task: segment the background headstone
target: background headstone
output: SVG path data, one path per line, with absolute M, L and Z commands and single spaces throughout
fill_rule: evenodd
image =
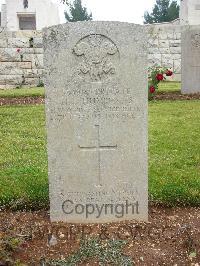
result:
M 48 149 L 51 221 L 64 221 L 78 223 L 119 221 L 128 219 L 147 220 L 148 212 L 147 155 L 147 68 L 146 35 L 144 26 L 115 22 L 80 22 L 65 24 L 48 28 L 44 30 L 45 65 L 46 73 L 45 83 L 46 87 L 46 112 L 48 136 Z
M 185 26 L 187 27 L 183 27 L 182 34 L 182 88 L 181 92 L 185 94 L 196 93 L 200 93 L 200 26 Z

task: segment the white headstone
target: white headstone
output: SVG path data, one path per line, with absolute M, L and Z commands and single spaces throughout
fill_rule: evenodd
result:
M 180 21 L 181 25 L 200 25 L 200 0 L 181 0 L 180 3 Z
M 186 26 L 188 27 L 183 27 L 182 34 L 182 93 L 187 94 L 196 93 L 200 93 L 200 26 Z
M 132 24 L 115 22 L 76 22 L 49 28 L 44 30 L 44 39 L 46 78 L 46 112 L 48 135 L 48 149 L 51 221 L 64 221 L 78 223 L 119 221 L 128 219 L 147 220 L 148 212 L 147 163 L 147 69 L 146 36 L 144 27 Z

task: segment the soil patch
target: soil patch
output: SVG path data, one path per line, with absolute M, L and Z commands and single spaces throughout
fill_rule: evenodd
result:
M 50 223 L 49 214 L 47 211 L 32 212 L 0 212 L 0 237 L 4 239 L 12 237 L 20 239 L 21 243 L 12 255 L 15 260 L 19 260 L 27 265 L 46 265 L 42 262 L 52 259 L 58 259 L 65 258 L 79 249 L 81 239 L 87 239 L 97 237 L 105 241 L 108 239 L 125 240 L 126 242 L 123 253 L 131 257 L 135 265 L 191 265 L 198 266 L 200 261 L 200 208 L 184 207 L 168 208 L 152 206 L 149 212 L 149 222 L 145 223 L 129 221 L 123 223 L 93 224 L 84 225 L 78 224 Z M 93 259 L 95 260 L 82 262 L 80 265 L 98 265 L 98 259 Z M 0 260 L 0 265 L 6 265 L 2 260 Z
M 11 98 L 7 97 L 9 98 L 0 98 L 0 106 L 7 105 L 30 105 L 28 104 L 33 105 L 44 104 L 45 100 L 44 101 L 44 97 L 21 97 Z
M 159 92 L 156 94 L 154 99 L 157 100 L 200 100 L 200 93 L 192 94 L 181 94 L 181 92 L 179 91 L 175 91 L 173 92 Z

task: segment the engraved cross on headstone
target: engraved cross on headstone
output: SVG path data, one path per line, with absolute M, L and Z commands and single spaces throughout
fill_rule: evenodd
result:
M 97 152 L 98 160 L 98 186 L 102 186 L 102 181 L 101 164 L 101 152 L 105 150 L 115 150 L 117 149 L 117 145 L 101 145 L 100 132 L 100 127 L 99 125 L 95 125 L 95 126 L 97 133 L 97 145 L 93 146 L 80 146 L 79 144 L 79 148 L 86 151 L 95 151 Z

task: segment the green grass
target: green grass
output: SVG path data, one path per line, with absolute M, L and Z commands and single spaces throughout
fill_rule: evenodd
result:
M 36 87 L 34 88 L 26 88 L 14 89 L 0 90 L 0 98 L 7 98 L 24 97 L 29 97 L 27 96 L 33 97 L 44 96 L 44 88 L 42 87 Z
M 187 101 L 165 102 L 161 101 L 159 102 L 150 103 L 149 110 L 149 188 L 152 199 L 159 202 L 172 203 L 196 204 L 200 204 L 200 143 L 199 139 L 200 131 L 200 101 Z
M 159 88 L 158 92 L 176 92 L 181 90 L 181 83 L 179 82 L 163 82 L 159 83 Z
M 168 204 L 185 204 L 196 205 L 200 204 L 200 140 L 199 142 L 200 128 L 199 124 L 200 118 L 200 101 L 154 101 L 149 104 L 149 192 L 150 198 L 157 202 Z M 20 208 L 27 206 L 34 208 L 48 207 L 48 191 L 47 168 L 46 140 L 44 110 L 44 105 L 37 106 L 4 106 L 0 107 L 0 121 L 1 125 L 0 132 L 0 205 L 10 206 Z
M 48 205 L 48 191 L 47 168 L 46 142 L 44 112 L 44 106 L 40 105 L 41 106 L 22 106 L 0 107 L 0 122 L 1 126 L 0 131 L 0 151 L 1 149 L 0 158 L 0 205 L 22 206 L 26 204 L 33 207 L 42 207 Z

